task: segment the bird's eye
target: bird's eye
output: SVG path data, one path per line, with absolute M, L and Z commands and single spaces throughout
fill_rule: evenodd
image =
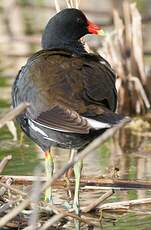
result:
M 77 18 L 77 22 L 79 23 L 83 23 L 82 22 L 81 18 Z

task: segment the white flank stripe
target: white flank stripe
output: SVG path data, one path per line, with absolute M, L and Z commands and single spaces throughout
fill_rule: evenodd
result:
M 49 137 L 44 137 L 44 139 L 52 141 L 56 143 L 63 144 L 57 140 L 55 140 Z
M 35 126 L 33 122 L 35 121 L 32 120 L 32 121 L 28 119 L 28 123 L 31 129 L 32 128 L 34 131 L 38 132 L 43 135 L 43 138 L 57 143 L 62 143 L 60 142 L 59 142 L 49 137 L 44 131 L 39 128 L 40 127 Z M 40 123 L 36 122 L 35 123 L 39 124 Z
M 47 137 L 49 136 L 42 130 L 38 127 L 34 125 L 34 123 L 30 120 L 28 118 L 28 123 L 31 128 L 36 132 L 38 132 L 44 136 Z
M 45 128 L 50 129 L 57 131 L 66 132 L 70 132 L 65 130 L 64 129 L 51 127 L 40 123 L 33 120 L 31 121 L 36 124 Z
M 91 127 L 97 130 L 100 129 L 109 128 L 112 126 L 110 124 L 101 122 L 99 121 L 97 121 L 93 119 L 87 118 L 85 116 L 85 118 L 88 122 Z

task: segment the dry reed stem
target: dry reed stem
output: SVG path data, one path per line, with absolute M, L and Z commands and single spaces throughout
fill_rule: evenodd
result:
M 119 41 L 121 48 L 125 47 L 124 46 L 123 34 L 124 30 L 124 25 L 122 19 L 120 18 L 118 13 L 117 10 L 114 9 L 113 12 L 113 17 L 115 28 L 116 34 L 117 32 L 117 37 Z
M 39 178 L 39 177 L 41 173 L 41 169 L 36 168 L 35 173 L 35 174 L 37 178 L 37 179 L 34 183 L 32 187 L 31 199 L 32 207 L 33 210 L 29 220 L 29 226 L 31 225 L 33 230 L 36 230 L 37 229 L 37 225 L 39 217 L 39 209 L 38 204 L 40 200 L 40 193 L 41 183 L 38 178 Z
M 75 0 L 75 8 L 79 9 L 80 1 L 81 0 Z
M 55 223 L 57 222 L 65 216 L 65 215 L 61 213 L 62 214 L 57 214 L 55 215 L 50 219 L 45 222 L 42 227 L 39 228 L 39 230 L 46 230 L 47 229 Z
M 136 4 L 131 4 L 127 1 L 124 1 L 123 6 L 123 13 L 124 19 L 121 18 L 118 11 L 114 9 L 113 14 L 114 24 L 116 33 L 112 33 L 106 37 L 104 44 L 104 50 L 107 58 L 112 65 L 116 72 L 120 80 L 118 80 L 118 94 L 120 99 L 118 108 L 120 112 L 125 113 L 131 113 L 138 114 L 146 112 L 151 107 L 150 102 L 147 95 L 145 91 L 148 87 L 146 84 L 147 78 L 146 78 L 144 69 L 143 52 L 142 29 L 141 16 L 136 7 Z M 131 76 L 137 76 L 138 80 L 133 80 L 133 85 Z
M 107 192 L 100 197 L 94 201 L 89 205 L 81 209 L 82 212 L 86 213 L 91 211 L 97 207 L 101 203 L 114 194 L 114 192 L 115 191 L 111 190 Z
M 79 9 L 80 0 L 65 0 L 66 2 L 67 7 L 70 8 L 74 8 Z
M 131 18 L 130 9 L 130 5 L 128 1 L 124 1 L 123 4 L 123 12 L 124 16 L 125 30 L 125 40 L 126 44 L 125 45 L 128 50 L 131 46 L 132 39 L 131 26 Z
M 61 9 L 58 1 L 59 0 L 55 0 L 55 6 L 57 14 Z
M 6 124 L 9 130 L 13 136 L 13 141 L 17 141 L 17 130 L 15 126 L 13 121 L 8 121 Z
M 135 83 L 136 89 L 138 91 L 138 95 L 140 92 L 141 98 L 142 98 L 144 102 L 146 107 L 149 109 L 150 107 L 150 103 L 148 99 L 145 91 L 139 78 L 138 77 L 129 75 L 129 79 Z
M 64 208 L 59 208 L 54 205 L 49 205 L 49 206 L 45 208 L 43 207 L 42 209 L 49 211 L 53 211 L 52 210 L 57 214 L 64 214 L 64 217 L 68 217 L 67 216 L 77 220 L 84 223 L 88 225 L 92 225 L 96 226 L 95 224 L 83 218 L 82 218 L 79 216 L 71 212 L 71 211 L 75 211 L 73 210 L 70 211 L 70 212 L 63 209 Z
M 12 191 L 13 192 L 18 194 L 22 196 L 27 196 L 27 193 L 24 192 L 17 189 L 13 187 L 8 185 L 1 182 L 0 181 L 0 186 L 4 187 Z
M 6 223 L 12 219 L 17 215 L 30 204 L 30 200 L 28 199 L 24 200 L 18 205 L 18 206 L 11 210 L 11 212 L 10 212 L 0 219 L 0 227 L 6 226 L 5 225 Z
M 108 189 L 114 188 L 115 189 L 151 189 L 151 183 L 150 181 L 140 180 L 128 180 L 105 178 L 94 177 L 94 178 L 87 176 L 85 176 L 80 179 L 81 186 L 85 186 L 98 187 L 100 190 L 101 188 L 102 187 Z M 18 176 L 4 175 L 0 175 L 0 179 L 4 182 L 8 180 L 9 178 L 13 179 L 13 183 L 17 185 L 29 185 L 36 181 L 36 177 L 34 176 Z M 59 187 L 64 187 L 65 183 L 66 183 L 64 179 L 62 178 L 55 181 L 54 186 Z M 40 177 L 37 179 L 41 182 L 45 182 L 47 181 L 47 177 Z M 73 184 L 74 186 L 75 180 L 74 178 L 70 178 L 71 187 Z
M 8 163 L 12 158 L 12 155 L 9 155 L 5 157 L 0 161 L 0 173 L 2 173 L 2 172 Z
M 39 230 L 40 225 L 41 227 L 40 223 L 36 225 L 36 228 L 35 228 L 31 225 L 24 228 L 21 230 L 37 230 L 38 229 Z
M 94 224 L 89 221 L 74 214 L 64 210 L 61 208 L 55 207 L 55 205 L 52 205 L 48 207 L 42 207 L 38 206 L 38 204 L 40 197 L 40 193 L 36 191 L 40 191 L 40 184 L 38 178 L 37 179 L 35 182 L 35 185 L 33 186 L 32 199 L 31 203 L 32 207 L 34 207 L 31 217 L 30 216 L 29 226 L 24 229 L 32 230 L 37 229 L 38 215 L 38 213 L 37 213 L 40 208 L 40 210 L 53 211 L 64 215 L 60 215 L 60 219 L 63 217 L 68 216 L 84 223 L 90 225 L 94 225 L 95 227 L 95 224 Z M 26 195 L 27 196 L 28 194 L 21 191 L 17 189 L 15 189 L 5 184 L 1 183 L 0 184 L 0 185 L 5 187 L 18 194 L 24 196 Z M 7 203 L 5 209 L 8 208 L 6 209 L 10 208 L 10 204 L 11 206 L 14 202 L 11 201 L 9 206 L 9 203 Z M 47 226 L 49 222 L 49 225 L 50 227 L 51 222 L 48 221 L 48 223 L 45 225 Z M 0 211 L 2 211 L 1 208 Z M 15 202 L 16 204 L 16 201 Z
M 112 203 L 108 203 L 101 205 L 98 207 L 99 209 L 107 211 L 108 210 L 113 209 L 111 210 L 120 209 L 126 209 L 124 208 L 128 209 L 133 207 L 134 206 L 144 205 L 151 204 L 151 198 L 145 198 L 143 199 L 139 199 L 127 201 L 116 202 Z
M 6 114 L 1 120 L 0 118 L 0 128 L 1 128 L 6 124 L 8 123 L 6 122 L 13 120 L 16 116 L 20 114 L 27 109 L 27 107 L 31 104 L 27 103 L 21 103 L 21 104 L 16 107 L 17 108 L 11 109 L 11 111 Z
M 65 0 L 68 8 L 72 8 L 70 0 Z
M 64 209 L 56 207 L 55 205 L 48 205 L 50 206 L 43 207 L 37 206 L 37 208 L 41 209 L 39 210 L 43 210 L 48 212 L 52 212 L 52 211 L 57 214 L 55 215 L 50 219 L 43 224 L 44 225 L 39 228 L 38 228 L 39 230 L 44 229 L 46 229 L 51 226 L 58 221 L 64 217 L 70 217 L 86 224 L 90 226 L 95 226 L 97 225 L 93 223 L 72 213 L 64 210 Z M 36 225 L 31 224 L 31 225 L 23 229 L 24 230 L 29 230 L 38 229 L 35 227 L 37 227 L 37 223 Z
M 143 84 L 147 83 L 146 82 L 146 78 L 144 69 L 143 52 L 143 46 L 142 31 L 142 27 L 141 16 L 136 6 L 136 3 L 132 3 L 134 4 L 130 4 L 131 13 L 132 19 L 132 41 L 133 49 L 135 60 L 137 64 L 138 69 L 140 74 L 140 78 L 141 78 Z
M 6 212 L 6 211 L 12 207 L 13 204 L 14 206 L 16 202 L 17 204 L 17 200 L 13 200 L 15 199 L 11 200 L 4 204 L 0 206 L 0 214 L 2 217 L 2 213 Z

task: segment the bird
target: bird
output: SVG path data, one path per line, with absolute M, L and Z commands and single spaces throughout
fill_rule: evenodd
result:
M 25 111 L 18 115 L 16 119 L 24 133 L 40 146 L 45 153 L 46 163 L 46 172 L 48 177 L 51 178 L 53 174 L 53 170 L 54 166 L 52 152 L 52 146 L 70 149 L 72 153 L 81 151 L 98 136 L 102 134 L 107 129 L 119 123 L 123 118 L 123 116 L 115 112 L 117 105 L 117 93 L 115 85 L 116 75 L 108 61 L 98 54 L 90 53 L 86 51 L 82 42 L 81 38 L 88 34 L 101 35 L 104 33 L 101 27 L 96 25 L 87 19 L 86 15 L 81 10 L 73 8 L 67 8 L 62 10 L 58 13 L 51 17 L 46 26 L 42 35 L 42 49 L 33 54 L 19 72 L 12 87 L 12 104 L 14 108 L 23 102 L 27 102 L 31 105 Z M 74 166 L 75 178 L 75 195 L 73 203 L 76 210 L 79 210 L 79 187 L 82 164 L 79 162 Z M 52 190 L 50 187 L 45 198 L 52 202 Z

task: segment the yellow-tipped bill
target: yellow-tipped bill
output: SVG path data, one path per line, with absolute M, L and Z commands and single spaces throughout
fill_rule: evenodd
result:
M 101 36 L 105 36 L 106 34 L 103 29 L 101 29 L 97 31 L 97 34 Z

